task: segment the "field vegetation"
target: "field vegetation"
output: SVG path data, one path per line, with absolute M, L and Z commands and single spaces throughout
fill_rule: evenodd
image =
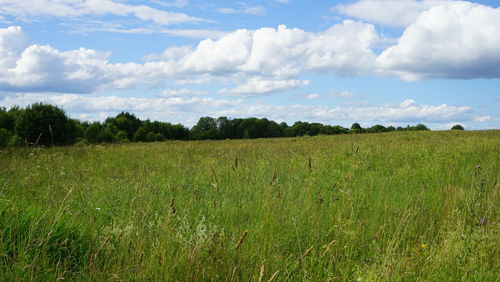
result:
M 500 192 L 499 153 L 500 131 L 408 131 L 385 133 L 245 140 L 201 141 L 175 141 L 41 148 L 6 148 L 0 151 L 0 277 L 4 280 L 129 280 L 296 281 L 300 280 L 323 281 L 355 280 L 498 281 L 500 250 L 499 214 Z

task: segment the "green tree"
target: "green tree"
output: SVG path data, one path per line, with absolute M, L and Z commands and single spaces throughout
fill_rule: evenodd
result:
M 0 107 L 0 128 L 3 128 L 9 131 L 13 132 L 14 130 L 15 123 L 15 119 L 13 115 L 4 108 L 2 107 Z
M 370 132 L 377 133 L 386 131 L 386 128 L 383 126 L 379 124 L 372 126 L 368 131 Z
M 99 143 L 100 141 L 99 137 L 100 133 L 102 130 L 103 129 L 101 124 L 99 122 L 95 122 L 91 124 L 90 124 L 85 131 L 84 135 L 87 142 L 92 143 Z
M 415 130 L 420 131 L 426 131 L 431 130 L 428 127 L 423 124 L 419 123 L 421 124 L 417 124 L 415 127 Z
M 64 111 L 56 106 L 40 103 L 36 103 L 30 106 L 29 106 L 18 115 L 15 125 L 15 131 L 18 136 L 30 144 L 36 144 L 49 146 L 52 145 L 62 145 L 75 143 L 76 137 L 76 129 L 71 121 L 66 115 Z
M 133 140 L 133 137 L 135 133 L 143 124 L 143 122 L 138 118 L 134 115 L 127 112 L 122 112 L 113 118 L 110 118 L 106 119 L 105 124 L 110 124 L 115 126 L 118 132 L 119 131 L 123 131 L 127 133 L 127 136 L 129 140 Z
M 210 117 L 201 117 L 198 122 L 192 129 L 191 131 L 194 139 L 217 139 L 217 123 L 215 119 Z
M 0 148 L 8 146 L 9 142 L 12 137 L 10 133 L 7 129 L 3 128 L 0 128 Z
M 464 127 L 462 125 L 458 124 L 454 125 L 451 129 L 452 130 L 464 130 Z
M 354 130 L 361 130 L 362 128 L 359 123 L 355 122 L 357 123 L 353 123 L 351 126 L 351 129 Z
M 138 130 L 134 133 L 133 140 L 136 142 L 147 142 L 148 140 L 148 134 L 147 130 L 143 127 L 141 127 L 137 129 Z

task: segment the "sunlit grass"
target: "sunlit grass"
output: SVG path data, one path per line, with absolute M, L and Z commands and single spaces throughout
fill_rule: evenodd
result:
M 129 280 L 285 280 L 461 280 L 496 281 L 499 272 L 500 236 L 498 224 L 500 131 L 456 132 L 400 132 L 375 134 L 248 140 L 170 142 L 42 149 L 13 149 L 0 151 L 0 276 L 8 280 L 44 279 Z

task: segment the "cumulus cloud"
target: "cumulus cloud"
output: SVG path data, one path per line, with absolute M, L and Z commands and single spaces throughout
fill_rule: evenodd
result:
M 316 33 L 310 33 L 296 28 L 290 29 L 283 25 L 276 28 L 262 28 L 254 31 L 246 30 L 239 30 L 229 34 L 216 41 L 212 40 L 203 40 L 192 53 L 184 57 L 181 61 L 182 67 L 187 71 L 220 73 L 235 72 L 244 72 L 276 77 L 294 77 L 302 71 L 327 72 L 342 75 L 354 75 L 368 72 L 373 67 L 376 57 L 370 48 L 371 44 L 375 42 L 378 37 L 372 25 L 347 20 L 340 24 L 336 25 L 324 32 Z
M 330 10 L 355 18 L 364 20 L 370 22 L 388 26 L 403 27 L 410 25 L 419 17 L 421 13 L 435 6 L 452 3 L 454 0 L 362 0 L 348 4 L 339 4 L 331 8 Z
M 500 44 L 500 8 L 493 8 L 467 2 L 456 2 L 452 5 L 438 6 L 425 12 L 411 25 L 407 29 L 399 40 L 398 44 L 387 49 L 377 58 L 377 65 L 381 70 L 390 72 L 410 81 L 434 78 L 453 78 L 460 79 L 483 78 L 500 78 L 500 54 L 499 50 Z
M 132 88 L 142 86 L 160 88 L 170 81 L 181 83 L 210 83 L 215 80 L 241 84 L 231 88 L 222 89 L 221 93 L 246 96 L 263 94 L 290 89 L 306 85 L 305 81 L 299 80 L 299 75 L 309 72 L 334 74 L 340 76 L 357 76 L 365 74 L 396 75 L 408 81 L 437 78 L 471 79 L 476 78 L 500 78 L 500 53 L 497 48 L 500 44 L 500 8 L 496 9 L 466 2 L 455 2 L 442 6 L 436 6 L 423 13 L 404 33 L 397 44 L 383 51 L 378 57 L 372 49 L 382 40 L 372 24 L 346 20 L 324 31 L 314 33 L 282 25 L 277 28 L 262 28 L 255 30 L 242 29 L 222 35 L 219 39 L 204 39 L 195 46 L 176 46 L 168 48 L 161 54 L 146 56 L 146 63 L 112 63 L 108 61 L 109 53 L 82 48 L 62 52 L 50 46 L 30 44 L 20 27 L 0 28 L 0 91 L 26 92 L 91 93 L 108 90 Z
M 105 0 L 83 0 L 81 1 L 67 0 L 54 1 L 50 0 L 26 0 L 20 1 L 0 0 L 0 14 L 12 15 L 19 19 L 28 20 L 41 16 L 50 17 L 62 17 L 66 18 L 86 16 L 100 16 L 104 15 L 131 16 L 144 21 L 150 21 L 159 24 L 164 25 L 188 22 L 201 22 L 206 20 L 181 13 L 176 13 L 157 9 L 144 5 L 132 5 L 123 3 L 123 1 Z M 177 4 L 184 4 L 182 1 Z
M 91 92 L 101 85 L 111 82 L 110 73 L 106 71 L 107 60 L 108 54 L 82 48 L 65 52 L 61 52 L 49 46 L 29 45 L 27 40 L 20 27 L 10 27 L 6 29 L 0 29 L 0 89 L 7 91 L 37 91 L 50 88 L 57 92 L 64 91 L 68 91 L 77 93 L 84 92 Z
M 229 89 L 223 89 L 219 92 L 222 94 L 225 94 L 241 96 L 249 96 L 267 94 L 274 92 L 293 89 L 310 84 L 308 80 L 272 80 L 266 79 L 259 77 L 253 77 L 244 83 L 240 85 L 235 88 Z

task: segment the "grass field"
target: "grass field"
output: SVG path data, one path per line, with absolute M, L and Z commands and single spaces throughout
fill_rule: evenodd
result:
M 74 147 L 15 149 L 0 151 L 0 276 L 5 280 L 49 280 L 64 279 L 101 280 L 198 280 L 229 281 L 308 280 L 315 281 L 338 280 L 453 280 L 498 281 L 500 270 L 499 206 L 500 202 L 500 131 L 482 131 L 478 132 L 448 131 L 444 132 L 408 132 L 273 139 L 213 141 L 177 141 L 156 143 Z

